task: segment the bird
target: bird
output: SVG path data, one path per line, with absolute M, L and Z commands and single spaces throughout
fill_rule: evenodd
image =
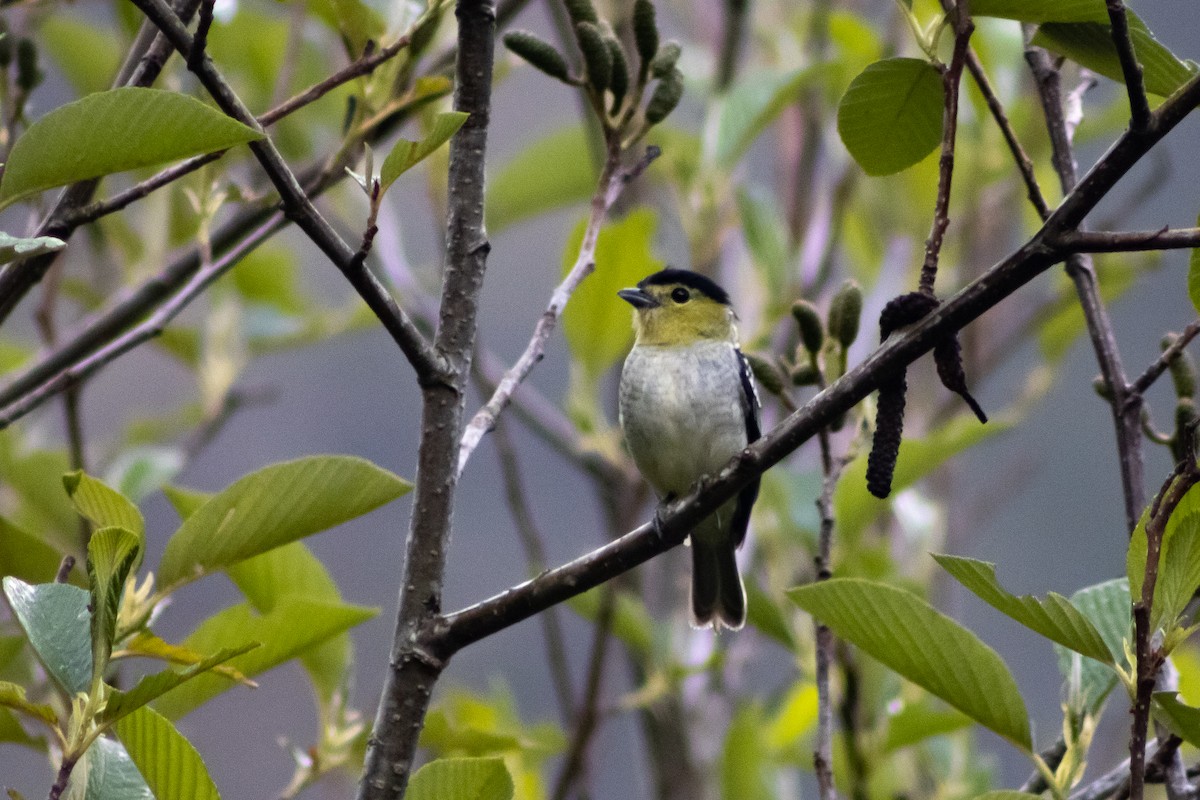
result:
M 749 364 L 739 347 L 735 315 L 727 292 L 711 279 L 693 271 L 667 267 L 616 293 L 633 307 L 634 344 L 624 363 L 619 386 L 619 421 L 631 458 L 662 501 L 686 493 L 702 476 L 715 474 L 760 435 L 759 402 Z M 757 478 L 689 533 L 692 557 L 690 601 L 691 622 L 694 627 L 739 630 L 746 621 L 746 595 L 734 555 L 745 539 L 752 507 L 759 492 Z

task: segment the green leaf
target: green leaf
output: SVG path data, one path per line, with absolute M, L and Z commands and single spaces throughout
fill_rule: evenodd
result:
M 0 681 L 0 706 L 16 710 L 43 723 L 48 726 L 55 727 L 58 722 L 57 715 L 53 707 L 49 705 L 33 703 L 27 699 L 25 687 L 6 681 Z
M 797 643 L 789 620 L 773 597 L 763 590 L 753 576 L 747 575 L 745 582 L 745 587 L 747 594 L 747 621 L 760 632 L 777 642 L 789 650 L 796 650 Z
M 361 458 L 342 456 L 314 456 L 272 465 L 243 477 L 211 499 L 187 518 L 167 544 L 157 573 L 161 588 L 174 588 L 207 573 L 331 527 L 364 514 L 408 492 L 412 484 Z
M 106 470 L 106 480 L 112 484 L 116 490 L 134 502 L 140 501 L 174 478 L 184 467 L 184 457 L 180 448 L 146 445 L 131 447 L 122 451 Z
M 1189 268 L 1187 280 L 1187 287 L 1189 296 L 1195 309 L 1200 313 L 1200 249 L 1191 249 L 1189 257 Z M 1197 218 L 1197 226 L 1200 226 L 1200 217 Z
M 978 637 L 913 594 L 885 585 L 861 579 L 831 579 L 788 591 L 788 595 L 795 603 L 832 628 L 834 632 L 909 680 L 958 709 L 1027 753 L 1033 751 L 1026 706 L 1004 661 Z
M 67 245 L 64 241 L 51 237 L 19 238 L 0 231 L 0 265 L 62 250 Z
M 173 92 L 148 88 L 124 87 L 90 95 L 55 109 L 36 121 L 15 141 L 0 186 L 0 208 L 42 190 L 136 168 L 153 166 L 197 155 L 227 149 L 236 145 L 261 139 L 263 135 L 193 98 Z
M 335 604 L 343 602 L 341 594 L 325 567 L 302 542 L 293 542 L 237 564 L 227 569 L 229 577 L 259 613 L 269 613 L 282 600 L 293 597 Z M 322 703 L 330 703 L 335 692 L 342 688 L 352 665 L 353 647 L 349 634 L 344 633 L 333 637 L 304 653 L 301 660 L 313 684 L 318 700 Z
M 1039 26 L 1031 43 L 1062 55 L 1091 70 L 1120 83 L 1124 82 L 1123 71 L 1112 39 L 1110 26 L 1106 23 L 1080 22 L 1076 23 L 1050 23 Z M 1130 33 L 1137 59 L 1142 66 L 1145 88 L 1149 93 L 1163 97 L 1168 96 L 1190 79 L 1196 72 L 1196 64 L 1179 59 L 1158 41 L 1138 17 L 1129 13 Z
M 408 800 L 512 800 L 514 789 L 512 779 L 502 758 L 456 758 L 438 759 L 423 766 L 413 775 L 407 791 Z
M 998 416 L 981 426 L 972 414 L 960 414 L 932 432 L 921 438 L 905 437 L 902 441 L 893 482 L 893 496 L 925 476 L 933 472 L 954 456 L 995 435 L 1011 429 L 1013 422 Z M 834 491 L 834 506 L 839 538 L 854 543 L 866 527 L 889 508 L 888 501 L 880 500 L 869 494 L 865 488 L 868 456 L 864 453 L 847 466 Z
M 37 32 L 39 41 L 44 43 L 50 55 L 58 64 L 67 80 L 82 94 L 102 91 L 110 87 L 122 61 L 121 38 L 115 30 L 99 23 L 99 20 L 82 15 L 52 14 L 41 20 Z
M 90 747 L 74 768 L 64 796 L 69 800 L 165 800 L 167 798 L 156 798 L 122 744 L 112 739 L 98 738 Z
M 905 703 L 902 708 L 888 719 L 887 733 L 883 745 L 884 752 L 890 753 L 937 736 L 955 732 L 972 724 L 970 718 L 955 709 L 935 705 L 927 699 L 916 702 Z
M 1044 800 L 1042 795 L 1028 793 L 1015 790 L 994 790 L 977 795 L 973 800 Z
M 1175 734 L 1191 745 L 1200 747 L 1200 709 L 1191 707 L 1181 702 L 1177 697 L 1177 691 L 1154 692 L 1153 699 L 1155 718 L 1163 723 Z
M 140 545 L 144 546 L 145 532 L 145 524 L 142 515 L 136 505 L 123 495 L 98 479 L 78 470 L 63 475 L 63 484 L 79 513 L 99 527 L 121 527 L 133 534 L 137 539 Z
M 632 285 L 663 266 L 652 254 L 652 242 L 657 224 L 657 214 L 649 208 L 638 208 L 622 219 L 600 230 L 595 253 L 595 272 L 579 285 L 563 312 L 563 331 L 572 356 L 592 379 L 602 374 L 627 352 L 632 343 L 632 309 L 616 296 L 616 292 Z M 578 255 L 587 220 L 576 226 L 564 248 L 563 275 L 570 271 Z
M 144 707 L 116 722 L 116 732 L 129 755 L 157 800 L 220 800 L 220 795 L 197 751 L 191 744 L 166 718 L 149 708 Z
M 302 313 L 312 304 L 299 289 L 297 262 L 295 255 L 288 248 L 280 246 L 260 246 L 239 261 L 231 272 L 233 282 L 238 292 L 248 301 L 272 308 L 284 314 L 293 315 Z
M 262 646 L 230 660 L 227 664 L 247 676 L 253 677 L 305 652 L 314 646 L 374 616 L 376 610 L 351 605 L 320 603 L 289 597 L 267 614 L 257 615 L 249 605 L 243 604 L 226 609 L 202 623 L 183 643 L 185 647 L 200 653 L 215 653 L 223 648 L 244 646 L 248 641 L 262 642 Z M 230 681 L 210 672 L 199 676 L 159 698 L 154 706 L 168 718 L 177 719 L 231 687 Z
M 17 527 L 0 516 L 0 575 L 13 576 L 32 583 L 50 582 L 55 578 L 62 556 L 57 550 L 38 538 Z
M 182 645 L 168 643 L 147 629 L 142 629 L 122 643 L 122 657 L 137 656 L 161 660 L 168 663 L 190 667 L 205 661 L 207 656 Z M 213 672 L 251 687 L 257 687 L 256 683 L 236 669 L 225 664 L 212 667 Z
M 652 653 L 656 633 L 654 620 L 639 597 L 619 591 L 613 613 L 612 633 L 634 653 L 647 657 Z M 605 586 L 599 586 L 567 600 L 568 607 L 582 618 L 593 622 L 598 619 L 603 592 L 611 590 Z
M 1167 521 L 1162 540 L 1158 565 L 1158 578 L 1155 588 L 1151 613 L 1151 626 L 1157 628 L 1163 624 L 1171 625 L 1183 610 L 1200 582 L 1200 484 L 1188 490 Z M 1127 575 L 1132 596 L 1140 599 L 1145 574 L 1147 557 L 1147 539 L 1146 528 L 1149 512 L 1147 507 L 1131 537 L 1127 557 Z
M 941 136 L 944 99 L 941 75 L 928 61 L 909 58 L 890 58 L 871 64 L 853 80 L 839 103 L 837 124 L 840 137 L 852 156 L 868 175 L 879 176 L 896 173 L 919 162 L 939 145 Z
M 1070 600 L 1092 623 L 1102 636 L 1111 654 L 1108 663 L 1124 663 L 1124 639 L 1128 636 L 1131 623 L 1131 607 L 1127 579 L 1115 579 L 1082 589 L 1071 596 Z M 1072 693 L 1078 697 L 1079 709 L 1099 713 L 1107 696 L 1116 685 L 1117 677 L 1113 669 L 1103 664 L 1056 645 L 1059 669 L 1068 683 L 1066 695 L 1070 701 Z M 1078 663 L 1078 686 L 1073 693 L 1070 685 L 1074 679 Z
M 208 493 L 165 484 L 162 490 L 181 520 L 185 520 L 212 498 L 215 493 Z
M 124 592 L 125 583 L 141 551 L 141 544 L 134 534 L 122 527 L 105 527 L 95 531 L 88 542 L 87 567 L 91 589 L 91 639 L 93 654 L 93 680 L 100 680 L 107 667 L 112 648 L 120 605 Z
M 45 737 L 41 736 L 33 736 L 28 733 L 16 715 L 6 708 L 0 707 L 0 744 L 13 744 L 27 747 L 39 753 L 48 754 L 48 749 Z
M 595 189 L 598 173 L 588 146 L 587 133 L 581 126 L 573 126 L 555 132 L 534 141 L 510 160 L 493 176 L 489 176 L 486 192 L 486 225 L 492 233 L 547 211 L 587 200 Z
M 209 671 L 235 657 L 258 647 L 259 643 L 248 643 L 238 647 L 224 649 L 180 671 L 167 669 L 154 674 L 143 676 L 134 687 L 127 691 L 111 690 L 107 702 L 99 720 L 100 724 L 106 726 L 111 725 L 173 689 Z
M 994 564 L 973 559 L 934 553 L 933 558 L 960 583 L 994 608 L 1050 640 L 1098 661 L 1112 664 L 1112 656 L 1104 640 L 1088 619 L 1063 596 L 1051 591 L 1043 601 L 1028 595 L 1018 597 L 1006 591 L 996 579 Z
M 1037 24 L 1052 22 L 1094 22 L 1108 24 L 1109 18 L 1104 0 L 1054 0 L 1050 2 L 1043 0 L 974 0 L 971 5 L 971 14 L 976 17 L 985 16 L 997 17 Z
M 739 190 L 736 197 L 743 237 L 755 266 L 764 280 L 767 297 L 772 308 L 777 312 L 791 303 L 786 294 L 791 271 L 791 260 L 785 235 L 786 227 L 773 196 L 755 186 Z
M 777 797 L 775 769 L 771 757 L 766 734 L 767 722 L 762 709 L 754 704 L 745 704 L 738 709 L 730 723 L 726 735 L 720 765 L 721 797 L 725 800 L 772 800 Z
M 741 78 L 720 100 L 719 119 L 716 134 L 715 154 L 717 163 L 725 167 L 731 167 L 738 162 L 754 142 L 771 123 L 775 121 L 783 110 L 793 104 L 803 92 L 829 73 L 828 65 L 818 64 L 780 74 L 758 72 Z
M 382 165 L 380 174 L 381 192 L 386 192 L 398 177 L 424 159 L 452 137 L 467 120 L 470 114 L 463 112 L 446 112 L 435 115 L 430 131 L 421 141 L 417 142 L 402 139 L 398 140 Z
M 67 694 L 72 696 L 89 689 L 92 670 L 92 657 L 88 592 L 75 586 L 53 583 L 31 585 L 10 576 L 3 579 L 4 592 L 17 620 L 34 650 L 50 675 Z

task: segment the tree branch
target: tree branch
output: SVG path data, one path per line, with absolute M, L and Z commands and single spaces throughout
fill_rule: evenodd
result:
M 1134 129 L 1144 129 L 1150 122 L 1150 110 L 1143 78 L 1143 69 L 1137 59 L 1132 39 L 1126 10 L 1123 0 L 1107 0 L 1106 4 L 1111 26 L 1111 33 L 1123 74 L 1129 101 L 1131 116 L 1130 126 Z
M 485 147 L 490 113 L 495 9 L 490 0 L 457 0 L 458 46 L 454 108 L 470 115 L 451 141 L 445 263 L 435 344 L 438 356 L 448 367 L 443 380 L 422 386 L 422 416 L 417 475 L 391 658 L 366 755 L 358 800 L 384 800 L 404 795 L 433 688 L 446 662 L 423 645 L 423 632 L 440 624 L 443 579 L 457 480 L 457 446 L 462 423 L 465 385 L 470 370 L 476 330 L 476 314 L 490 245 L 483 228 Z
M 250 143 L 249 147 L 279 193 L 286 213 L 340 270 L 380 320 L 416 371 L 420 384 L 445 380 L 447 368 L 410 319 L 369 270 L 354 259 L 354 251 L 334 230 L 315 207 L 271 140 L 267 137 Z M 133 0 L 134 4 L 165 34 L 180 53 L 189 57 L 189 66 L 225 114 L 261 132 L 261 126 L 206 56 L 191 60 L 193 41 L 185 26 L 163 0 Z
M 1082 253 L 1105 253 L 1154 251 L 1176 249 L 1188 249 L 1200 247 L 1200 228 L 1173 229 L 1166 227 L 1157 230 L 1141 231 L 1068 231 L 1056 238 L 1055 245 L 1064 250 Z
M 1160 355 L 1130 386 L 1130 394 L 1141 396 L 1169 368 L 1170 364 L 1200 332 L 1200 319 L 1190 323 L 1184 330 Z

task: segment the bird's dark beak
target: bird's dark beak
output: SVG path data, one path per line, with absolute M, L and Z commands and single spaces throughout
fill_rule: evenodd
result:
M 629 303 L 637 309 L 645 309 L 657 307 L 662 304 L 657 299 L 645 291 L 639 288 L 628 288 L 616 292 L 619 297 Z

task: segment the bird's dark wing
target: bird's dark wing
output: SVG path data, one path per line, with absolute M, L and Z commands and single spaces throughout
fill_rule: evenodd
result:
M 757 440 L 761 437 L 759 414 L 760 404 L 748 361 L 739 349 L 737 354 L 744 418 L 748 444 Z M 731 534 L 735 548 L 740 546 L 745 538 L 752 507 L 759 493 L 760 478 L 756 477 L 739 493 L 731 527 Z

